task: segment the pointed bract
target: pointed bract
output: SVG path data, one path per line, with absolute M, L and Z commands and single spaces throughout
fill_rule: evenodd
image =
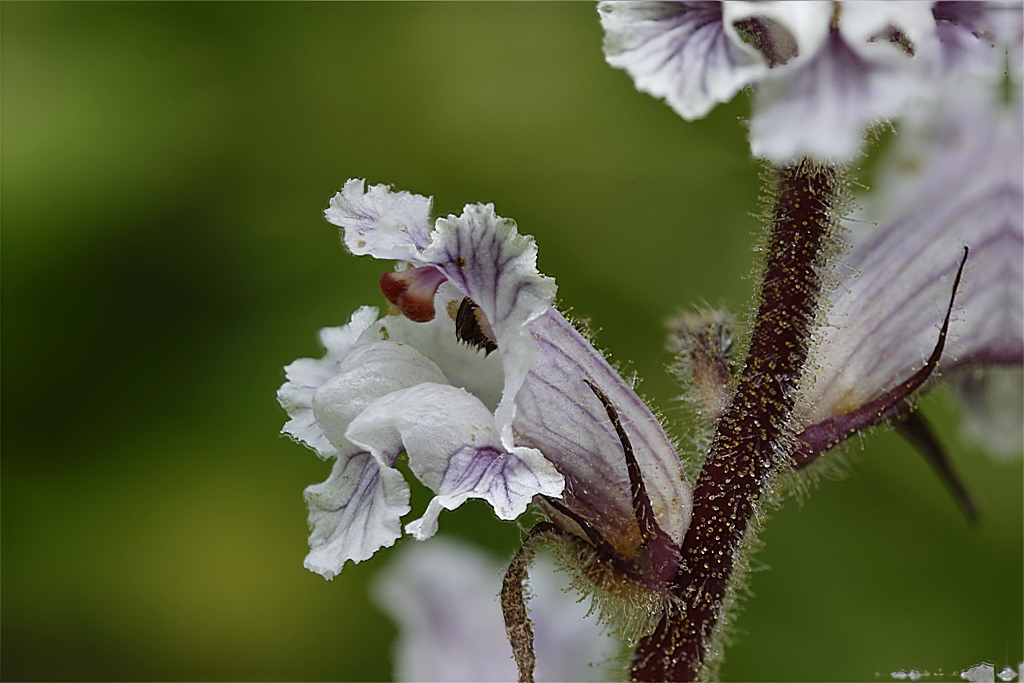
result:
M 803 418 L 808 425 L 853 411 L 919 370 L 935 346 L 955 274 L 966 247 L 970 250 L 938 369 L 943 373 L 984 364 L 1019 364 L 1024 361 L 1024 221 L 1020 208 L 1024 201 L 1024 115 L 1019 98 L 1008 104 L 1001 102 L 995 86 L 975 83 L 950 91 L 951 97 L 940 106 L 908 115 L 889 161 L 880 171 L 879 190 L 865 199 L 864 215 L 873 217 L 875 226 L 856 216 L 847 225 L 851 248 L 838 267 L 856 277 L 839 277 L 831 296 L 828 320 L 820 335 L 805 382 Z

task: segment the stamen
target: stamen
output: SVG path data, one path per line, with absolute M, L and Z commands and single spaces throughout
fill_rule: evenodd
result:
M 795 38 L 782 24 L 770 18 L 764 17 L 752 17 L 733 22 L 733 26 L 741 40 L 757 50 L 766 58 L 769 68 L 785 65 L 799 54 L 799 48 Z

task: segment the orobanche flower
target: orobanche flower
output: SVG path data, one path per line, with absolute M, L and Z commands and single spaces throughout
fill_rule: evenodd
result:
M 935 360 L 946 373 L 971 366 L 1018 365 L 1024 361 L 1024 223 L 1020 211 L 1024 198 L 1024 119 L 1019 98 L 1007 107 L 996 101 L 992 89 L 963 87 L 941 107 L 907 119 L 894 151 L 881 171 L 878 191 L 867 197 L 863 213 L 877 221 L 850 220 L 847 234 L 852 244 L 844 262 L 858 276 L 840 280 L 832 293 L 828 324 L 823 328 L 815 356 L 817 371 L 809 374 L 805 395 L 813 418 L 843 414 L 893 387 L 895 378 L 908 377 L 933 351 L 944 308 L 965 247 L 970 250 L 943 354 Z
M 851 161 L 860 148 L 865 128 L 897 118 L 909 103 L 929 99 L 948 77 L 1003 62 L 1004 54 L 993 48 L 1003 22 L 1014 21 L 1012 8 L 984 3 L 896 1 L 818 2 L 691 2 L 683 1 L 635 2 L 629 0 L 600 2 L 599 9 L 605 33 L 605 53 L 609 65 L 627 70 L 639 89 L 665 100 L 687 121 L 705 116 L 716 104 L 728 101 L 745 86 L 753 86 L 755 93 L 750 128 L 752 152 L 779 165 L 805 156 L 835 162 Z
M 331 579 L 347 561 L 360 562 L 401 537 L 401 518 L 410 511 L 409 487 L 395 461 L 405 452 L 411 474 L 436 494 L 420 518 L 406 524 L 405 531 L 421 541 L 434 535 L 441 509 L 454 509 L 471 497 L 486 500 L 500 519 L 515 519 L 535 500 L 560 527 L 592 542 L 604 543 L 623 559 L 662 562 L 666 576 L 675 572 L 675 548 L 688 526 L 692 497 L 675 450 L 657 418 L 605 359 L 552 305 L 556 283 L 537 272 L 535 241 L 518 233 L 514 222 L 496 215 L 491 205 L 467 205 L 461 215 L 439 219 L 431 227 L 431 199 L 350 179 L 324 212 L 328 221 L 344 229 L 343 242 L 355 254 L 396 261 L 396 269 L 381 276 L 379 285 L 392 307 L 382 318 L 371 306 L 358 309 L 346 326 L 321 330 L 324 358 L 299 360 L 289 365 L 278 398 L 290 417 L 283 431 L 336 463 L 328 480 L 306 489 L 312 531 L 306 567 Z M 647 529 L 636 520 L 634 473 L 627 466 L 628 458 L 642 473 L 651 518 Z M 649 542 L 651 528 L 657 529 L 657 542 Z

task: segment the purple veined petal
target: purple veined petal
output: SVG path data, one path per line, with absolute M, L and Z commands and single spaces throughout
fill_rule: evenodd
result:
M 342 328 L 326 328 L 320 335 L 328 351 L 324 359 L 297 361 L 297 371 L 288 374 L 293 386 L 284 391 L 283 405 L 300 408 L 285 429 L 297 421 L 305 430 L 290 427 L 308 443 L 321 445 L 317 452 L 337 458 L 328 481 L 307 488 L 305 493 L 311 529 L 309 554 L 305 566 L 329 579 L 339 573 L 346 561 L 358 562 L 369 558 L 378 548 L 392 545 L 401 534 L 401 516 L 409 511 L 409 490 L 400 473 L 390 467 L 402 448 L 399 443 L 372 456 L 350 442 L 345 436 L 348 425 L 376 399 L 425 381 L 444 381 L 443 373 L 432 362 L 407 345 L 377 340 L 376 309 L 365 307 L 355 313 L 350 324 Z
M 358 255 L 368 254 L 381 259 L 391 259 L 418 262 L 418 253 L 430 243 L 430 218 L 432 202 L 429 198 L 403 191 L 393 192 L 385 185 L 375 185 L 365 190 L 365 181 L 361 179 L 348 180 L 342 190 L 331 199 L 325 214 L 327 221 L 344 229 L 344 242 L 352 253 Z
M 384 396 L 367 406 L 350 425 L 346 434 L 349 440 L 372 453 L 383 466 L 391 465 L 390 454 L 405 450 L 412 471 L 419 481 L 438 494 L 423 520 L 410 524 L 411 532 L 422 540 L 436 531 L 436 517 L 441 507 L 452 509 L 469 498 L 481 498 L 490 503 L 500 518 L 513 519 L 524 512 L 535 495 L 560 496 L 564 486 L 563 476 L 538 452 L 523 448 L 506 451 L 502 444 L 491 412 L 474 396 L 462 389 L 443 384 L 426 382 Z
M 438 516 L 442 510 L 454 510 L 471 498 L 482 498 L 491 505 L 499 519 L 512 520 L 523 514 L 535 494 L 560 497 L 564 488 L 564 480 L 537 449 L 514 447 L 512 452 L 506 452 L 500 445 L 482 446 L 475 445 L 462 447 L 450 457 L 440 479 L 437 472 L 417 473 L 419 479 L 434 488 L 438 495 L 429 503 L 424 515 L 406 526 L 406 531 L 419 540 L 423 540 L 436 534 Z
M 516 401 L 519 407 L 514 424 L 515 443 L 540 449 L 567 479 L 563 503 L 575 513 L 592 524 L 607 541 L 626 557 L 632 557 L 640 543 L 639 532 L 633 513 L 628 475 L 621 443 L 602 405 L 584 380 L 589 380 L 604 392 L 618 413 L 641 469 L 658 525 L 677 543 L 681 542 L 689 525 L 693 498 L 674 447 L 653 413 L 602 356 L 559 314 L 551 309 L 530 326 L 538 347 L 536 359 Z
M 865 198 L 865 214 L 878 223 L 854 222 L 848 225 L 853 248 L 843 260 L 858 273 L 852 280 L 842 278 L 831 296 L 831 310 L 811 359 L 813 370 L 807 377 L 805 419 L 810 425 L 856 408 L 900 382 L 919 369 L 934 347 L 952 288 L 952 278 L 965 245 L 971 249 L 939 369 L 945 372 L 970 364 L 1024 362 L 1024 220 L 1019 209 L 1024 201 L 1024 120 L 1019 99 L 1007 107 L 991 91 L 963 85 L 955 91 L 957 99 L 907 117 L 888 165 L 880 171 L 877 196 Z
M 779 71 L 778 77 L 764 78 L 757 86 L 750 126 L 751 150 L 757 156 L 767 158 L 777 165 L 788 163 L 805 156 L 825 161 L 848 162 L 858 154 L 867 128 L 897 115 L 908 102 L 925 97 L 932 89 L 930 83 L 916 69 L 897 69 L 886 65 L 869 62 L 853 51 L 838 33 L 833 33 L 813 60 L 796 70 Z
M 653 2 L 609 1 L 598 4 L 601 22 L 605 31 L 604 48 L 607 62 L 612 66 L 626 70 L 633 79 L 637 89 L 663 99 L 684 119 L 691 120 L 703 117 L 717 104 L 728 101 L 747 84 L 755 80 L 769 69 L 763 56 L 732 40 L 722 21 L 722 4 L 718 2 Z
M 304 496 L 308 506 L 311 531 L 309 542 L 311 549 L 304 563 L 306 568 L 322 575 L 329 580 L 339 573 L 346 561 L 359 562 L 367 559 L 382 547 L 390 547 L 401 535 L 401 517 L 409 512 L 409 488 L 399 471 L 381 466 L 368 452 L 339 456 L 330 476 L 325 482 L 307 487 Z
M 467 544 L 439 536 L 428 544 L 411 544 L 401 548 L 372 584 L 372 594 L 379 607 L 390 615 L 399 628 L 394 653 L 394 680 L 440 681 L 516 681 L 517 672 L 507 638 L 498 597 L 504 563 Z M 588 614 L 588 606 L 576 599 L 567 574 L 554 571 L 554 563 L 547 553 L 539 553 L 529 573 L 529 586 L 534 598 L 528 603 L 536 634 L 537 664 L 536 681 L 594 681 L 617 680 L 622 671 L 616 661 L 621 645 L 599 625 L 597 615 Z
M 313 449 L 323 459 L 337 454 L 335 449 L 317 422 L 313 412 L 313 398 L 316 390 L 335 374 L 343 359 L 353 348 L 361 334 L 370 327 L 377 318 L 378 310 L 372 307 L 362 307 L 352 314 L 349 324 L 342 327 L 323 328 L 320 333 L 320 341 L 326 351 L 324 357 L 317 359 L 307 358 L 296 360 L 285 368 L 286 381 L 277 392 L 279 402 L 291 419 L 283 426 L 282 432 Z
M 538 273 L 536 266 L 537 249 L 533 237 L 518 234 L 514 221 L 496 216 L 492 205 L 466 205 L 462 216 L 437 220 L 430 247 L 423 252 L 423 259 L 439 266 L 448 277 L 450 283 L 477 304 L 489 323 L 502 356 L 504 383 L 502 398 L 495 411 L 495 418 L 505 450 L 512 449 L 511 423 L 515 413 L 515 398 L 532 362 L 535 346 L 527 325 L 549 308 L 556 293 L 555 281 Z

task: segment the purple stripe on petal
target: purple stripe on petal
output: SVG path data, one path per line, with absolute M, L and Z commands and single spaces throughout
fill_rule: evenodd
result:
M 538 345 L 536 361 L 517 399 L 518 410 L 514 424 L 517 443 L 539 449 L 566 478 L 565 505 L 592 524 L 610 543 L 625 554 L 639 542 L 639 530 L 634 519 L 630 486 L 622 444 L 601 402 L 585 382 L 590 381 L 604 393 L 617 412 L 640 467 L 658 524 L 678 543 L 690 522 L 691 492 L 683 477 L 681 464 L 673 446 L 655 416 L 611 366 L 561 315 L 551 309 L 530 326 Z
M 767 64 L 761 56 L 732 44 L 723 26 L 721 2 L 602 2 L 598 7 L 605 32 L 604 49 L 608 63 L 629 73 L 639 90 L 664 99 L 682 117 L 689 120 L 704 117 L 716 104 L 728 101 L 748 83 L 767 70 Z
M 970 362 L 1022 363 L 1024 355 L 1024 223 L 1020 209 L 1024 201 L 1024 142 L 1020 100 L 1007 105 L 977 83 L 957 89 L 957 99 L 908 117 L 887 165 L 880 172 L 877 191 L 864 199 L 863 219 L 848 225 L 852 249 L 843 261 L 858 274 L 853 280 L 841 278 L 831 296 L 831 307 L 806 379 L 804 425 L 811 425 L 858 408 L 890 389 L 922 366 L 934 344 L 962 247 L 971 249 L 939 369 L 946 372 Z
M 325 482 L 307 487 L 305 497 L 309 509 L 310 537 L 310 552 L 305 561 L 305 566 L 329 579 L 338 574 L 346 561 L 359 562 L 372 556 L 380 547 L 390 547 L 401 534 L 400 518 L 409 511 L 409 490 L 400 473 L 393 470 L 381 469 L 378 462 L 364 452 L 338 459 L 329 478 Z
M 869 62 L 850 48 L 838 32 L 833 32 L 817 55 L 797 69 L 787 70 L 775 78 L 765 78 L 758 84 L 750 127 L 751 150 L 755 155 L 767 158 L 780 165 L 804 156 L 843 162 L 852 159 L 859 150 L 866 127 L 899 113 L 900 105 L 923 88 L 918 74 L 894 69 Z
M 444 477 L 438 490 L 439 497 L 457 499 L 465 497 L 481 498 L 489 502 L 500 519 L 513 519 L 522 513 L 522 501 L 531 499 L 545 485 L 524 460 L 518 456 L 494 447 L 475 448 L 464 447 L 451 456 Z

